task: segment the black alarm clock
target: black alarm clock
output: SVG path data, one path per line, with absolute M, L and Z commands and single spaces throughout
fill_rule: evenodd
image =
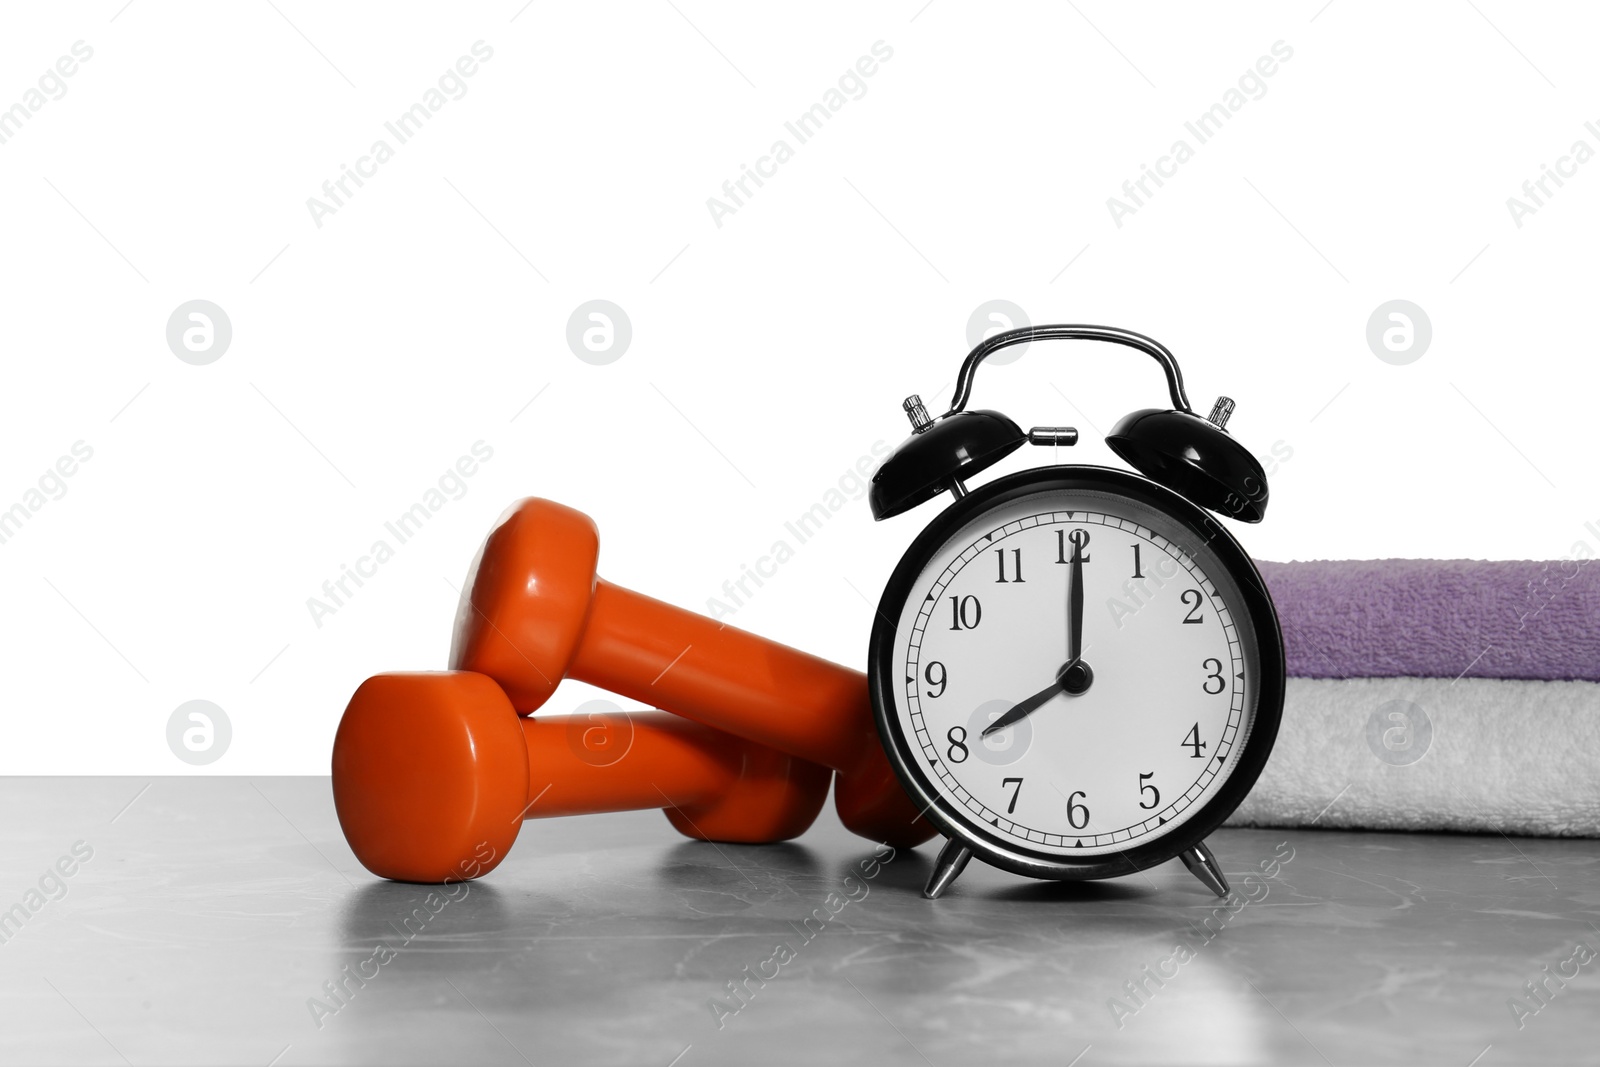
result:
M 1162 344 L 1131 331 L 1090 325 L 1049 325 L 1010 330 L 984 340 L 964 360 L 949 411 L 933 420 L 915 395 L 903 403 L 915 432 L 884 461 L 872 480 L 869 500 L 876 520 L 898 515 L 947 492 L 956 498 L 912 543 L 886 585 L 869 644 L 870 691 L 880 737 L 902 786 L 947 839 L 923 895 L 938 898 L 974 856 L 1000 869 L 1042 879 L 1097 879 L 1133 873 L 1177 857 L 1219 897 L 1228 894 L 1227 881 L 1203 839 L 1232 813 L 1258 778 L 1277 736 L 1285 689 L 1285 663 L 1279 619 L 1253 561 L 1212 513 L 1251 523 L 1261 521 L 1269 495 L 1262 465 L 1225 429 L 1234 401 L 1222 396 L 1206 419 L 1190 410 L 1177 361 Z M 1066 426 L 1027 430 L 999 411 L 965 409 L 982 360 L 1009 345 L 1056 339 L 1105 340 L 1149 354 L 1164 370 L 1173 407 L 1135 411 L 1116 424 L 1106 443 L 1136 471 L 1063 464 L 1036 467 L 969 488 L 968 480 L 1024 445 L 1073 446 L 1078 432 Z

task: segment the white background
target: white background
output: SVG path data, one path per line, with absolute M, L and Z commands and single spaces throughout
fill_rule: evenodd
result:
M 1231 429 L 1257 454 L 1283 443 L 1266 524 L 1238 531 L 1259 558 L 1564 557 L 1595 534 L 1593 259 L 1600 162 L 1589 163 L 1519 228 L 1505 202 L 1600 120 L 1595 15 L 1574 4 L 1310 2 L 1229 6 L 896 4 L 718 5 L 699 0 L 587 6 L 543 0 L 438 7 L 109 2 L 8 8 L 0 34 L 0 107 L 10 107 L 79 39 L 95 54 L 0 150 L 4 377 L 0 509 L 15 503 L 79 439 L 95 454 L 0 550 L 7 773 L 323 773 L 342 704 L 369 673 L 443 666 L 458 584 L 481 537 L 510 500 L 538 493 L 584 509 L 600 523 L 607 578 L 700 610 L 873 447 L 905 436 L 899 401 L 913 391 L 942 411 L 978 304 L 1006 298 L 1040 322 L 1101 322 L 1148 332 L 1176 351 L 1199 409 L 1224 391 L 1240 402 Z M 937 506 L 877 525 L 857 498 L 731 618 L 734 624 L 862 668 L 872 608 L 896 559 Z M 1121 348 L 1049 345 L 980 374 L 975 399 L 1029 424 L 1072 423 L 1085 433 L 1076 461 L 1115 462 L 1099 438 L 1128 409 L 1166 403 L 1157 368 Z M 495 457 L 341 609 L 315 626 L 306 604 L 479 439 Z M 318 229 L 305 205 L 481 39 L 495 51 L 453 100 Z M 827 92 L 880 39 L 894 57 L 720 229 L 705 204 Z M 1106 202 L 1159 156 L 1281 39 L 1294 57 L 1120 229 Z M 233 720 L 233 747 L 212 766 L 190 769 L 166 748 L 167 716 L 193 698 L 216 701 Z M 618 362 L 594 367 L 567 349 L 567 317 L 593 297 L 627 309 L 634 341 Z M 215 364 L 188 366 L 166 347 L 168 315 L 196 297 L 225 308 L 235 336 Z M 1426 309 L 1432 346 L 1406 367 L 1380 362 L 1365 342 L 1369 314 L 1396 297 Z M 595 694 L 572 685 L 550 705 L 564 711 Z M 1048 460 L 1029 448 L 1001 470 Z

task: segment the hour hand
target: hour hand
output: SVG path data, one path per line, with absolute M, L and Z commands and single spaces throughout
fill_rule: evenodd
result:
M 1081 660 L 1073 660 L 1064 665 L 1051 685 L 1018 703 L 995 720 L 980 733 L 985 737 L 1014 724 L 1042 706 L 1059 693 L 1077 696 L 1088 690 L 1093 681 L 1094 674 L 1089 665 Z
M 986 736 L 1011 726 L 1036 710 L 1058 694 L 1065 691 L 1064 671 L 1050 686 L 1018 703 L 995 720 L 981 732 L 981 736 Z

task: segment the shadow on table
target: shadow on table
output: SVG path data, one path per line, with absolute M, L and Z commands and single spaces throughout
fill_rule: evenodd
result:
M 512 932 L 514 921 L 505 892 L 482 880 L 442 886 L 379 881 L 360 887 L 346 902 L 340 917 L 341 942 L 347 952 L 371 951 L 380 944 L 398 953 L 412 947 L 435 945 L 447 940 L 459 942 L 464 934 L 485 940 L 491 951 L 499 951 L 494 939 Z
M 702 841 L 680 841 L 668 850 L 657 875 L 664 884 L 676 888 L 706 888 L 711 885 L 758 879 L 791 883 L 816 881 L 822 875 L 818 854 L 810 848 L 790 842 L 760 845 L 725 844 Z
M 1161 895 L 1159 890 L 1146 884 L 1130 881 L 1049 881 L 1027 880 L 983 894 L 987 899 L 1012 902 L 1077 902 L 1136 901 L 1154 898 Z

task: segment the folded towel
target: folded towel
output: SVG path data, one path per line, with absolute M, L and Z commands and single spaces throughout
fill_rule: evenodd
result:
M 1586 681 L 1508 681 L 1477 679 L 1392 678 L 1339 680 L 1290 678 L 1277 745 L 1261 778 L 1228 824 L 1250 826 L 1311 826 L 1354 829 L 1491 832 L 1545 836 L 1600 836 L 1600 684 Z
M 1591 558 L 1551 562 L 1435 560 L 1320 561 L 1258 564 L 1281 616 L 1289 676 L 1319 678 L 1423 677 L 1427 678 L 1570 679 L 1600 681 L 1600 569 Z

